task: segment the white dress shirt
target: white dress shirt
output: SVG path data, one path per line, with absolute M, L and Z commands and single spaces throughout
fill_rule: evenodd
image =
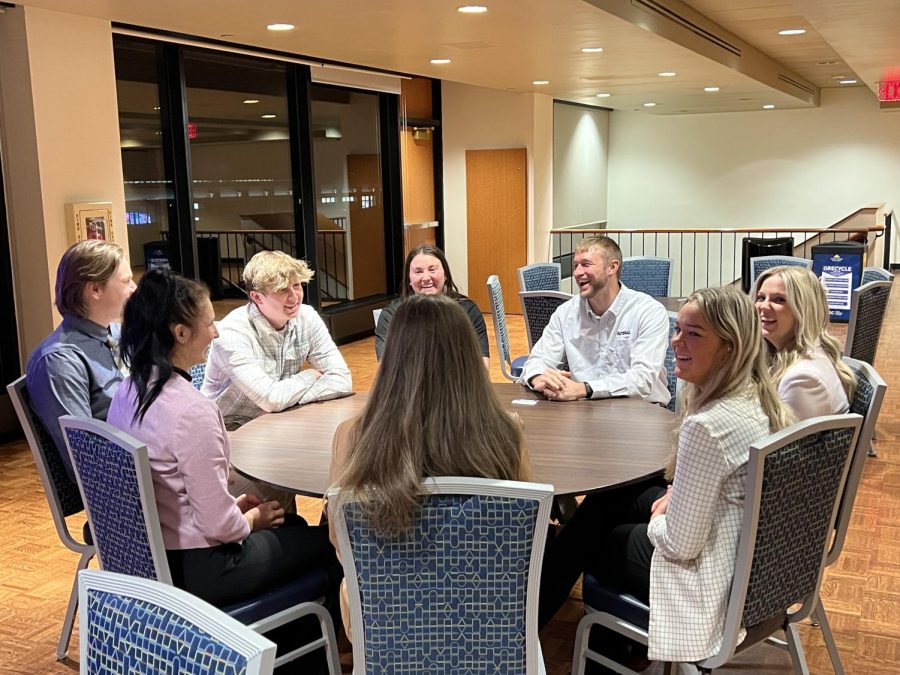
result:
M 589 383 L 595 399 L 616 396 L 639 397 L 654 403 L 666 404 L 670 399 L 664 362 L 669 336 L 668 315 L 663 305 L 650 296 L 622 285 L 610 308 L 599 317 L 592 311 L 588 301 L 577 295 L 557 308 L 539 340 L 534 346 L 522 372 L 520 383 L 525 384 L 533 377 L 550 368 L 569 370 L 575 381 Z
M 849 409 L 849 403 L 846 392 L 831 360 L 819 346 L 807 357 L 802 357 L 784 372 L 778 384 L 778 392 L 780 397 L 794 412 L 799 422 L 817 416 L 847 413 Z
M 350 371 L 317 312 L 310 306 L 301 304 L 297 317 L 289 320 L 281 330 L 274 329 L 255 304 L 251 302 L 230 312 L 217 326 L 220 336 L 211 344 L 201 393 L 217 402 L 230 431 L 266 412 L 277 412 L 292 406 L 349 394 L 353 388 Z M 305 361 L 322 375 L 318 378 L 308 370 L 302 370 Z
M 652 660 L 690 662 L 701 660 L 718 652 L 723 642 L 724 620 L 735 565 L 742 518 L 749 446 L 770 433 L 770 425 L 753 388 L 743 393 L 716 400 L 684 419 L 680 430 L 675 473 L 666 514 L 650 520 L 646 534 L 654 546 L 650 575 L 650 618 L 648 640 L 648 657 Z

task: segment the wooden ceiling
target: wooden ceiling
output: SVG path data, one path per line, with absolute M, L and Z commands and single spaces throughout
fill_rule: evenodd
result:
M 462 0 L 311 0 L 301 3 L 290 0 L 258 0 L 252 3 L 236 0 L 156 0 L 149 2 L 119 0 L 17 0 L 20 5 L 104 18 L 118 23 L 277 50 L 305 57 L 450 80 L 509 91 L 546 93 L 556 99 L 616 109 L 671 114 L 757 110 L 768 103 L 782 109 L 817 106 L 820 88 L 842 86 L 836 78 L 855 79 L 875 92 L 887 69 L 900 65 L 900 43 L 895 34 L 900 24 L 900 0 L 687 0 L 516 0 L 479 0 L 489 8 L 485 14 L 465 15 L 456 11 Z M 265 29 L 272 21 L 296 24 L 292 31 L 277 34 Z M 779 36 L 782 28 L 805 28 L 804 36 Z M 584 47 L 603 47 L 603 53 L 581 53 Z M 432 65 L 433 58 L 450 58 L 450 64 Z M 676 72 L 675 77 L 659 77 L 660 72 Z M 717 92 L 706 92 L 703 87 L 720 87 Z M 544 79 L 550 84 L 531 84 Z

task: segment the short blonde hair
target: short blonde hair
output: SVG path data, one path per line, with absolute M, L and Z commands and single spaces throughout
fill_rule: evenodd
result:
M 85 318 L 87 310 L 84 300 L 84 288 L 91 283 L 104 285 L 111 279 L 126 256 L 125 252 L 120 246 L 99 240 L 83 240 L 68 248 L 62 256 L 57 269 L 55 292 L 55 305 L 62 316 L 71 315 Z
M 281 251 L 263 251 L 254 255 L 246 265 L 242 274 L 246 292 L 254 291 L 263 293 L 283 291 L 290 286 L 295 278 L 302 283 L 306 283 L 312 278 L 314 274 L 305 261 L 296 259 Z
M 580 240 L 575 249 L 575 254 L 580 253 L 587 252 L 593 249 L 599 250 L 604 258 L 607 267 L 613 260 L 618 261 L 619 265 L 617 272 L 617 279 L 621 277 L 623 262 L 623 258 L 621 250 L 617 243 L 612 239 L 607 236 L 595 236 Z

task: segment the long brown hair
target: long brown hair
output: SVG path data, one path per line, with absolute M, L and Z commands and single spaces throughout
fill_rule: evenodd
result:
M 755 308 L 747 295 L 731 287 L 712 287 L 696 291 L 687 298 L 685 304 L 694 303 L 714 333 L 725 343 L 729 356 L 701 387 L 687 382 L 683 391 L 682 413 L 684 417 L 690 416 L 709 403 L 724 397 L 744 392 L 756 397 L 769 422 L 770 431 L 775 432 L 788 426 L 793 420 L 791 412 L 780 399 L 768 373 L 760 322 L 756 314 Z M 666 470 L 666 478 L 671 479 L 674 475 L 675 457 L 673 453 Z
M 418 294 L 403 301 L 396 310 L 374 384 L 363 412 L 349 431 L 350 442 L 343 471 L 336 482 L 342 489 L 338 498 L 359 500 L 373 528 L 390 536 L 404 532 L 413 524 L 423 477 L 462 476 L 517 480 L 521 478 L 522 433 L 512 416 L 504 411 L 491 386 L 471 323 L 457 302 L 445 296 Z
M 420 245 L 410 251 L 405 260 L 403 269 L 405 274 L 401 282 L 401 298 L 407 298 L 416 294 L 410 285 L 409 278 L 410 269 L 414 258 L 419 255 L 428 255 L 437 258 L 442 266 L 445 278 L 445 281 L 443 293 L 452 298 L 458 298 L 461 294 L 455 284 L 445 255 L 441 249 L 431 245 Z

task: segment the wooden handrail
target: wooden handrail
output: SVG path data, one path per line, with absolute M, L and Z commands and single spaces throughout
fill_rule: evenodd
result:
M 820 228 L 811 227 L 807 228 L 689 228 L 615 229 L 551 229 L 549 234 L 644 234 L 661 233 L 674 234 L 749 233 L 807 233 L 852 232 L 862 233 L 875 232 L 883 232 L 885 228 L 882 224 L 876 226 L 846 228 L 842 227 Z

